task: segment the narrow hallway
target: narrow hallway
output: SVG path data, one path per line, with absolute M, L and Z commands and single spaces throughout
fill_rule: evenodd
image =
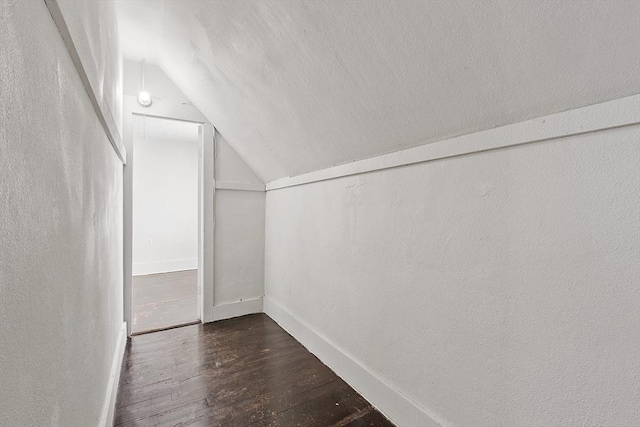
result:
M 245 427 L 342 427 L 347 426 L 450 427 L 640 427 L 640 4 L 640 0 L 446 0 L 422 1 L 0 0 L 0 427 Z

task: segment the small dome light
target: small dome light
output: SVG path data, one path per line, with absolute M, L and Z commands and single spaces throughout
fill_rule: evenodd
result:
M 141 91 L 138 96 L 138 102 L 141 106 L 148 107 L 152 104 L 152 100 L 151 96 L 148 92 L 144 91 Z

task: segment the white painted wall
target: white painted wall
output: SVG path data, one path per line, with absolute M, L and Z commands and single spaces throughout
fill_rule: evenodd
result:
M 348 381 L 355 385 L 402 426 L 427 425 L 428 420 L 449 426 L 561 426 L 587 425 L 622 426 L 640 425 L 640 262 L 640 125 L 623 127 L 269 191 L 266 206 L 266 310 Z
M 199 125 L 194 123 L 141 116 L 135 116 L 134 121 L 134 149 L 135 166 L 133 170 L 133 275 L 139 275 L 197 269 L 198 263 L 198 205 Z
M 0 426 L 61 426 L 82 427 L 98 425 L 107 395 L 110 371 L 122 323 L 122 165 L 105 134 L 44 2 L 8 0 L 0 3 L 0 376 Z M 104 40 L 115 29 L 112 14 L 101 18 L 102 28 L 89 28 L 85 36 L 96 42 L 94 54 L 98 57 L 109 56 L 111 51 L 101 51 Z M 113 77 L 118 75 L 109 68 L 101 71 Z M 80 3 L 65 2 L 71 10 Z M 110 56 L 111 64 L 118 62 Z
M 215 305 L 253 298 L 261 298 L 264 294 L 264 222 L 265 192 L 216 190 L 216 234 L 215 271 Z
M 248 166 L 230 145 L 223 135 L 217 133 L 216 149 L 215 170 L 216 181 L 221 182 L 252 184 L 264 184 Z
M 253 303 L 251 311 L 262 311 L 261 299 L 264 294 L 264 230 L 266 193 L 262 191 L 245 191 L 222 189 L 217 189 L 215 199 L 216 228 L 215 237 L 215 286 L 214 301 L 215 305 L 234 304 L 259 299 L 260 303 Z M 218 134 L 216 146 L 215 178 L 217 182 L 252 184 L 263 184 L 226 141 L 222 136 Z

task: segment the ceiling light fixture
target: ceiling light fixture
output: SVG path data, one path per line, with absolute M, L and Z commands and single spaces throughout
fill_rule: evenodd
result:
M 142 89 L 138 96 L 137 100 L 140 105 L 144 107 L 149 107 L 152 103 L 152 98 L 150 94 L 145 90 L 145 60 L 143 57 L 142 64 L 142 70 L 141 77 Z
M 152 101 L 151 95 L 147 92 L 143 90 L 139 93 L 138 98 L 137 97 L 138 102 L 141 106 L 148 107 L 151 105 Z

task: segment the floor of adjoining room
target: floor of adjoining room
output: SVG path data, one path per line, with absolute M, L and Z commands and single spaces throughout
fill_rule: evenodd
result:
M 197 286 L 197 270 L 188 270 L 184 271 L 154 274 L 133 277 L 132 290 L 132 333 L 138 333 L 166 328 L 198 321 Z
M 163 427 L 168 426 L 228 426 L 283 427 L 294 426 L 341 427 L 372 426 L 385 427 L 393 425 L 347 384 L 265 314 L 255 314 L 206 324 L 194 325 L 131 337 L 127 345 L 120 378 L 115 424 L 122 427 L 145 426 Z

